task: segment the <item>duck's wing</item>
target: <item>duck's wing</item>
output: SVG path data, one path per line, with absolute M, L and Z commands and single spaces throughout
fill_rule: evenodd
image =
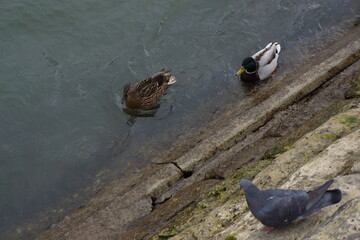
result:
M 270 63 L 267 64 L 262 66 L 259 66 L 258 71 L 259 79 L 262 80 L 263 80 L 269 77 L 275 70 L 277 66 L 277 63 L 279 55 L 277 53 Z
M 165 89 L 163 89 L 159 86 L 157 81 L 155 81 L 150 77 L 149 77 L 137 83 L 130 88 L 128 95 L 128 102 L 132 103 L 130 107 L 133 108 L 146 109 L 150 109 L 156 106 L 157 102 L 163 93 Z
M 262 80 L 270 76 L 275 70 L 277 66 L 278 56 L 279 58 L 279 53 L 281 50 L 280 43 L 279 45 L 276 41 L 275 43 L 269 43 L 265 48 L 254 55 L 253 56 L 253 57 L 258 64 L 258 72 L 260 80 Z
M 154 95 L 162 86 L 162 79 L 159 75 L 157 78 L 150 77 L 143 80 L 137 83 L 133 86 L 137 96 L 141 98 L 148 97 Z
M 142 98 L 151 96 L 155 99 L 159 97 L 156 95 L 162 95 L 169 81 L 170 73 L 169 75 L 170 70 L 167 70 L 163 69 L 158 73 L 139 82 L 134 85 L 133 88 L 136 93 L 138 97 Z
M 253 53 L 252 58 L 256 61 L 258 61 L 260 58 L 264 53 L 266 51 L 270 48 L 273 43 L 271 41 L 266 47 L 260 50 L 254 54 Z
M 259 68 L 271 63 L 274 58 L 278 55 L 281 49 L 280 44 L 277 43 L 277 42 L 276 42 L 269 43 L 266 47 L 255 54 L 252 57 L 255 61 L 259 63 Z

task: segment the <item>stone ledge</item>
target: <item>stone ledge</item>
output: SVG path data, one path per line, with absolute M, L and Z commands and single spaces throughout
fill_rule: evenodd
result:
M 215 154 L 216 152 L 226 148 L 234 142 L 240 135 L 254 130 L 270 119 L 275 112 L 285 108 L 294 102 L 300 99 L 318 87 L 326 81 L 360 58 L 360 40 L 356 39 L 348 43 L 344 48 L 340 49 L 330 58 L 320 64 L 315 68 L 311 69 L 299 77 L 301 81 L 294 79 L 293 83 L 280 91 L 272 95 L 266 100 L 250 110 L 245 114 L 230 121 L 227 127 L 216 133 L 204 140 L 175 161 L 179 165 L 181 169 L 188 171 L 193 171 L 195 167 Z

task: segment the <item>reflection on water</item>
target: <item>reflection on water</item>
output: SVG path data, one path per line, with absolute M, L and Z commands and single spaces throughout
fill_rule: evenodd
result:
M 220 1 L 216 0 L 198 0 L 170 1 L 166 0 L 78 1 L 17 1 L 3 0 L 0 9 L 0 163 L 0 229 L 15 228 L 46 208 L 53 207 L 65 196 L 73 194 L 87 186 L 101 169 L 111 166 L 120 175 L 148 164 L 151 159 L 139 155 L 139 148 L 146 149 L 147 140 L 159 141 L 158 148 L 167 148 L 178 135 L 176 126 L 185 124 L 184 119 L 201 107 L 213 112 L 221 106 L 208 102 L 222 98 L 242 98 L 252 87 L 243 85 L 233 75 L 245 57 L 257 51 L 271 41 L 279 41 L 283 48 L 278 64 L 285 69 L 297 63 L 302 55 L 306 56 L 308 52 L 291 50 L 298 48 L 305 39 L 313 37 L 344 20 L 352 18 L 359 14 L 360 0 L 320 0 L 298 1 L 271 0 L 267 1 L 239 0 Z M 166 91 L 159 103 L 159 108 L 146 112 L 126 109 L 121 105 L 122 86 L 127 82 L 134 83 L 165 67 L 172 70 L 178 81 Z M 204 124 L 206 118 L 193 124 Z M 156 138 L 162 132 L 163 139 Z
M 156 110 L 160 107 L 158 106 L 154 109 L 146 110 L 132 109 L 125 107 L 123 108 L 123 112 L 129 115 L 131 116 L 127 122 L 128 125 L 131 126 L 135 123 L 137 117 L 154 117 L 156 113 Z
M 256 88 L 256 85 L 257 87 L 256 83 L 242 82 L 241 83 L 241 84 L 243 87 L 247 96 L 248 95 Z

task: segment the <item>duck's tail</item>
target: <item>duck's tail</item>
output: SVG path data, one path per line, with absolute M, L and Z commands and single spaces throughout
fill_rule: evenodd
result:
M 171 85 L 175 83 L 176 81 L 176 80 L 175 76 L 170 73 L 171 70 L 165 70 L 165 68 L 160 71 L 164 73 L 164 76 L 169 77 L 169 82 L 168 80 L 167 85 Z
M 276 53 L 279 54 L 281 50 L 281 47 L 279 43 L 275 42 L 276 49 Z
M 176 81 L 176 80 L 175 76 L 171 75 L 173 76 L 170 76 L 169 83 L 168 81 L 167 85 L 171 85 L 175 83 Z

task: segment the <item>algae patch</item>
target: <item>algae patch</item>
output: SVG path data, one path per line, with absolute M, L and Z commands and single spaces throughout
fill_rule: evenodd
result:
M 237 238 L 233 235 L 229 235 L 224 239 L 227 240 L 237 240 Z
M 212 196 L 219 198 L 221 198 L 222 191 L 223 192 L 227 191 L 226 190 L 226 186 L 223 186 L 219 187 L 208 192 L 210 193 L 207 195 Z
M 271 164 L 272 160 L 273 159 L 266 159 L 257 162 L 248 164 L 244 166 L 238 171 L 234 174 L 233 173 L 232 178 L 237 179 L 241 179 L 245 178 L 249 180 L 251 180 L 259 173 L 265 168 Z
M 158 240 L 166 240 L 170 238 L 175 236 L 177 233 L 175 226 L 168 228 L 163 230 L 158 236 Z
M 333 142 L 333 141 L 337 141 L 336 140 L 341 138 L 341 135 L 339 134 L 323 134 L 322 137 Z
M 277 146 L 275 147 L 270 150 L 266 154 L 264 158 L 267 159 L 274 159 L 283 153 L 293 148 L 293 146 L 285 146 L 283 147 L 281 146 Z
M 341 120 L 340 118 L 340 123 L 347 126 L 348 128 L 352 128 L 358 125 L 359 120 L 357 116 L 346 115 L 345 114 Z
M 346 96 L 344 97 L 348 99 L 352 98 L 356 98 L 360 97 L 360 76 L 358 76 L 356 80 L 353 81 L 351 87 L 346 91 L 344 95 Z
M 196 206 L 197 208 L 204 209 L 208 207 L 208 205 L 203 203 L 198 203 Z

